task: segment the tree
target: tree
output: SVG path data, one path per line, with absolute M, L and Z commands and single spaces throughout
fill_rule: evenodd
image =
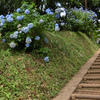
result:
M 87 9 L 87 0 L 84 0 L 85 5 L 85 9 Z

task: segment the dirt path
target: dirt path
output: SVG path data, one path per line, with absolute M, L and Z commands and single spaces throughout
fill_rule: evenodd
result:
M 99 53 L 100 55 L 100 49 L 98 49 L 98 51 L 84 64 L 76 75 L 70 80 L 60 92 L 56 97 L 51 100 L 70 100 L 71 95 L 74 93 L 73 98 L 75 97 L 75 93 L 77 94 L 77 93 L 81 93 L 79 95 L 84 92 L 82 92 L 83 90 L 80 92 L 79 88 L 77 91 L 78 92 L 75 92 L 75 90 L 77 86 L 78 86 L 81 81 L 83 81 L 84 84 L 84 80 L 82 80 L 83 78 L 86 74 L 92 65 L 93 68 L 92 64 L 93 64 L 95 60 L 97 60 L 95 63 L 96 63 L 100 64 L 100 59 L 99 60 L 100 57 Z M 93 81 L 90 81 L 88 82 L 89 81 L 84 78 L 86 80 L 85 83 L 87 82 L 89 84 Z M 87 89 L 85 89 L 85 93 L 88 93 L 90 91 Z M 85 76 L 88 77 L 93 77 L 91 75 L 89 76 Z M 99 93 L 100 96 L 100 91 L 99 92 L 97 91 L 96 93 Z M 95 83 L 100 83 L 100 81 L 99 81 Z M 97 59 L 96 58 L 98 57 L 99 54 L 99 58 Z M 92 69 L 89 71 L 93 71 L 93 69 Z M 94 70 L 98 71 L 98 69 L 96 70 L 95 68 Z M 99 76 L 97 79 L 100 78 Z M 82 87 L 81 84 L 80 87 Z M 93 93 L 93 91 L 90 92 Z M 72 100 L 77 100 L 75 99 L 74 99 Z M 100 90 L 100 87 L 99 89 Z

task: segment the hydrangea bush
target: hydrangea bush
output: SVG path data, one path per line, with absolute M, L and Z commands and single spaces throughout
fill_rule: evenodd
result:
M 67 23 L 66 28 L 68 28 L 75 31 L 81 31 L 86 33 L 91 32 L 93 32 L 97 27 L 97 14 L 91 10 L 90 11 L 86 10 L 83 10 L 83 8 L 77 9 L 79 8 L 73 8 L 66 13 L 68 13 L 67 16 L 66 21 Z
M 92 32 L 96 30 L 97 28 L 97 14 L 91 10 L 90 11 L 86 10 L 82 10 L 84 9 L 82 7 L 78 9 L 78 8 L 75 7 L 70 9 L 66 9 L 61 7 L 62 8 L 59 8 L 55 9 L 57 19 L 58 19 L 56 24 L 55 25 L 55 30 L 58 31 L 61 29 L 65 29 L 75 31 L 81 31 L 87 34 L 90 32 Z M 56 25 L 57 24 L 59 25 Z
M 1 41 L 8 43 L 8 44 L 12 49 L 23 48 L 21 49 L 25 48 L 25 50 L 29 48 L 33 49 L 34 48 L 39 49 L 37 48 L 42 48 L 44 43 L 48 44 L 48 39 L 45 37 L 44 32 L 46 30 L 50 29 L 51 31 L 54 30 L 54 24 L 53 20 L 55 19 L 55 14 L 54 16 L 53 12 L 47 11 L 47 14 L 43 15 L 40 15 L 37 11 L 35 4 L 33 3 L 29 5 L 28 6 L 26 2 L 24 2 L 22 6 L 20 8 L 16 9 L 16 11 L 12 14 L 8 14 L 5 16 L 1 15 L 0 18 L 0 32 L 1 30 L 3 40 Z

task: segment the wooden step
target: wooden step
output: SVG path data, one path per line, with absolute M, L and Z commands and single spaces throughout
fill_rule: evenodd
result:
M 92 93 L 90 92 L 95 93 L 100 93 L 100 91 L 94 90 L 86 90 L 78 89 L 74 92 L 86 92 L 90 93 L 88 92 Z
M 72 100 L 79 99 L 91 99 L 100 100 L 100 95 L 94 95 L 90 94 L 92 95 L 88 94 L 74 94 L 76 93 L 72 94 L 71 98 Z
M 85 76 L 89 77 L 96 76 L 100 77 L 100 74 L 86 74 Z
M 93 77 L 89 76 L 88 77 L 86 76 L 82 79 L 87 80 L 100 80 L 100 76 L 91 76 Z
M 100 65 L 100 62 L 94 62 L 93 65 Z
M 89 68 L 94 69 L 100 69 L 100 65 L 98 66 L 92 66 Z
M 99 70 L 95 71 L 92 71 L 90 70 L 86 73 L 91 74 L 100 74 L 100 71 Z
M 100 62 L 100 59 L 96 59 L 95 62 Z
M 100 88 L 100 84 L 84 84 L 82 83 L 77 86 L 80 88 Z

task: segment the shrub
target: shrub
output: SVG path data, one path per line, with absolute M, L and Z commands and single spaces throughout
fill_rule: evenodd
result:
M 84 8 L 77 9 L 79 8 L 73 8 L 67 12 L 67 19 L 66 17 L 67 24 L 66 28 L 68 28 L 74 31 L 81 31 L 87 33 L 92 31 L 96 29 L 97 25 L 96 27 L 97 20 L 96 22 L 97 18 L 96 20 L 97 16 L 98 15 L 94 12 L 90 10 L 91 11 L 85 10 L 82 9 Z
M 57 22 L 59 25 L 60 30 L 61 29 L 65 29 L 73 31 L 81 31 L 87 34 L 88 36 L 89 34 L 89 32 L 94 32 L 97 28 L 97 14 L 91 10 L 90 11 L 86 10 L 83 10 L 83 8 L 79 8 L 79 9 L 75 7 L 70 9 L 66 9 L 61 7 L 62 8 L 59 8 L 55 9 L 57 20 L 58 18 Z M 59 29 L 57 28 L 58 26 L 57 27 L 56 25 L 56 29 Z
M 40 15 L 37 11 L 36 7 L 34 3 L 32 3 L 29 5 L 28 6 L 26 2 L 24 2 L 22 6 L 19 8 L 15 10 L 17 11 L 12 14 L 8 14 L 5 16 L 1 15 L 0 19 L 5 21 L 3 24 L 1 21 L 0 26 L 1 28 L 0 29 L 2 34 L 2 38 L 6 40 L 4 41 L 9 44 L 8 45 L 12 48 L 18 49 L 22 49 L 25 48 L 25 50 L 30 48 L 31 50 L 33 49 L 37 49 L 42 48 L 44 43 L 48 43 L 48 39 L 45 37 L 44 32 L 46 30 L 50 29 L 51 31 L 54 30 L 54 24 L 53 19 L 54 21 L 55 15 L 54 16 L 53 12 L 49 14 L 49 13 L 44 15 Z

